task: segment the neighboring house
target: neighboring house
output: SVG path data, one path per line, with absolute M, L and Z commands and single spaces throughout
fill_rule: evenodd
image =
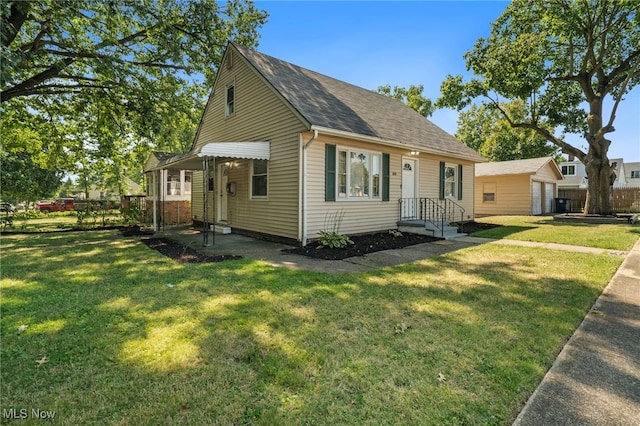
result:
M 586 189 L 588 185 L 586 169 L 583 163 L 582 163 L 571 156 L 567 162 L 561 162 L 558 164 L 565 179 L 558 181 L 558 187 L 561 189 L 568 189 L 577 188 Z M 626 168 L 623 159 L 610 159 L 610 164 L 616 163 L 616 177 L 613 187 L 622 187 L 627 186 Z
M 562 172 L 552 157 L 547 157 L 529 159 L 477 164 L 475 171 L 475 210 L 476 216 L 500 215 L 537 215 L 551 213 L 555 211 L 554 201 L 557 196 L 557 182 L 562 180 Z
M 190 152 L 162 159 L 155 164 L 146 163 L 145 171 L 154 176 L 167 170 L 193 170 L 192 217 L 194 223 L 208 230 L 210 223 L 232 228 L 234 232 L 261 234 L 304 243 L 318 237 L 320 229 L 344 234 L 366 233 L 396 228 L 400 219 L 425 219 L 419 206 L 430 202 L 434 210 L 442 212 L 446 206 L 458 215 L 448 220 L 474 220 L 473 191 L 474 164 L 484 161 L 481 156 L 404 104 L 394 99 L 332 78 L 231 43 L 225 53 Z
M 192 222 L 191 203 L 193 172 L 189 170 L 171 169 L 163 169 L 149 176 L 147 180 L 147 196 L 145 200 L 145 217 L 149 220 L 155 219 L 156 223 L 160 222 L 166 225 L 188 224 Z M 169 162 L 176 154 L 161 152 L 152 152 L 145 163 L 145 170 L 153 168 L 162 162 Z
M 640 162 L 630 162 L 625 164 L 625 174 L 627 186 L 630 187 L 640 188 Z
M 127 177 L 125 177 L 124 182 L 125 189 L 123 194 L 119 194 L 117 190 L 93 185 L 89 186 L 88 194 L 83 190 L 76 190 L 71 193 L 73 197 L 78 200 L 95 200 L 110 201 L 119 204 L 122 196 L 124 195 L 139 194 L 142 188 L 139 184 Z

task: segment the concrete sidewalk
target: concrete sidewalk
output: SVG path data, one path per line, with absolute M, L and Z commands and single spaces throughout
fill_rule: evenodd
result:
M 518 426 L 561 425 L 640 425 L 640 240 L 638 240 L 594 306 L 565 346 L 550 369 L 513 424 Z

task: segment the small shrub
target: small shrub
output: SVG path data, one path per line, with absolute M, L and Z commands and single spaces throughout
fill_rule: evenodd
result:
M 348 236 L 336 233 L 337 232 L 328 232 L 320 230 L 318 232 L 320 236 L 318 240 L 321 245 L 317 248 L 325 247 L 336 248 L 345 248 L 349 244 L 355 244 Z

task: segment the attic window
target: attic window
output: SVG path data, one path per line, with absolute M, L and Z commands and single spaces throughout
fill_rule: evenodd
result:
M 561 167 L 562 173 L 563 175 L 568 176 L 573 176 L 576 174 L 575 171 L 575 166 L 573 165 L 564 165 Z
M 235 110 L 235 90 L 234 85 L 230 85 L 226 87 L 226 105 L 225 114 L 226 116 L 230 116 L 234 114 Z

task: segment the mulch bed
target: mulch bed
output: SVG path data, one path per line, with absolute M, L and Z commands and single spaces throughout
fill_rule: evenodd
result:
M 310 243 L 306 246 L 287 249 L 283 249 L 282 252 L 297 254 L 324 260 L 340 260 L 356 256 L 360 256 L 379 251 L 402 248 L 418 244 L 437 241 L 441 239 L 429 236 L 405 233 L 384 232 L 360 235 L 350 237 L 354 243 L 344 248 L 334 248 L 324 247 L 316 241 Z M 201 253 L 192 248 L 166 238 L 150 237 L 139 240 L 150 248 L 181 263 L 192 263 L 221 262 L 227 260 L 241 259 L 243 256 L 227 255 L 218 255 L 214 256 Z M 471 222 L 464 224 L 463 231 L 468 234 L 481 230 L 494 228 L 500 225 Z M 132 236 L 137 235 L 147 235 L 147 230 L 133 227 L 122 230 L 124 235 Z
M 282 250 L 283 252 L 297 254 L 319 259 L 328 260 L 339 260 L 355 256 L 361 256 L 371 253 L 384 250 L 401 248 L 417 244 L 436 241 L 440 239 L 434 237 L 407 233 L 396 234 L 389 232 L 378 233 L 354 236 L 350 237 L 354 244 L 350 244 L 344 248 L 333 248 L 325 247 L 316 241 L 309 243 L 308 246 Z
M 155 238 L 143 238 L 140 241 L 149 247 L 174 260 L 181 263 L 202 263 L 221 262 L 227 260 L 232 260 L 241 259 L 243 256 L 227 255 L 218 255 L 214 256 L 201 253 L 192 248 L 164 238 Z

